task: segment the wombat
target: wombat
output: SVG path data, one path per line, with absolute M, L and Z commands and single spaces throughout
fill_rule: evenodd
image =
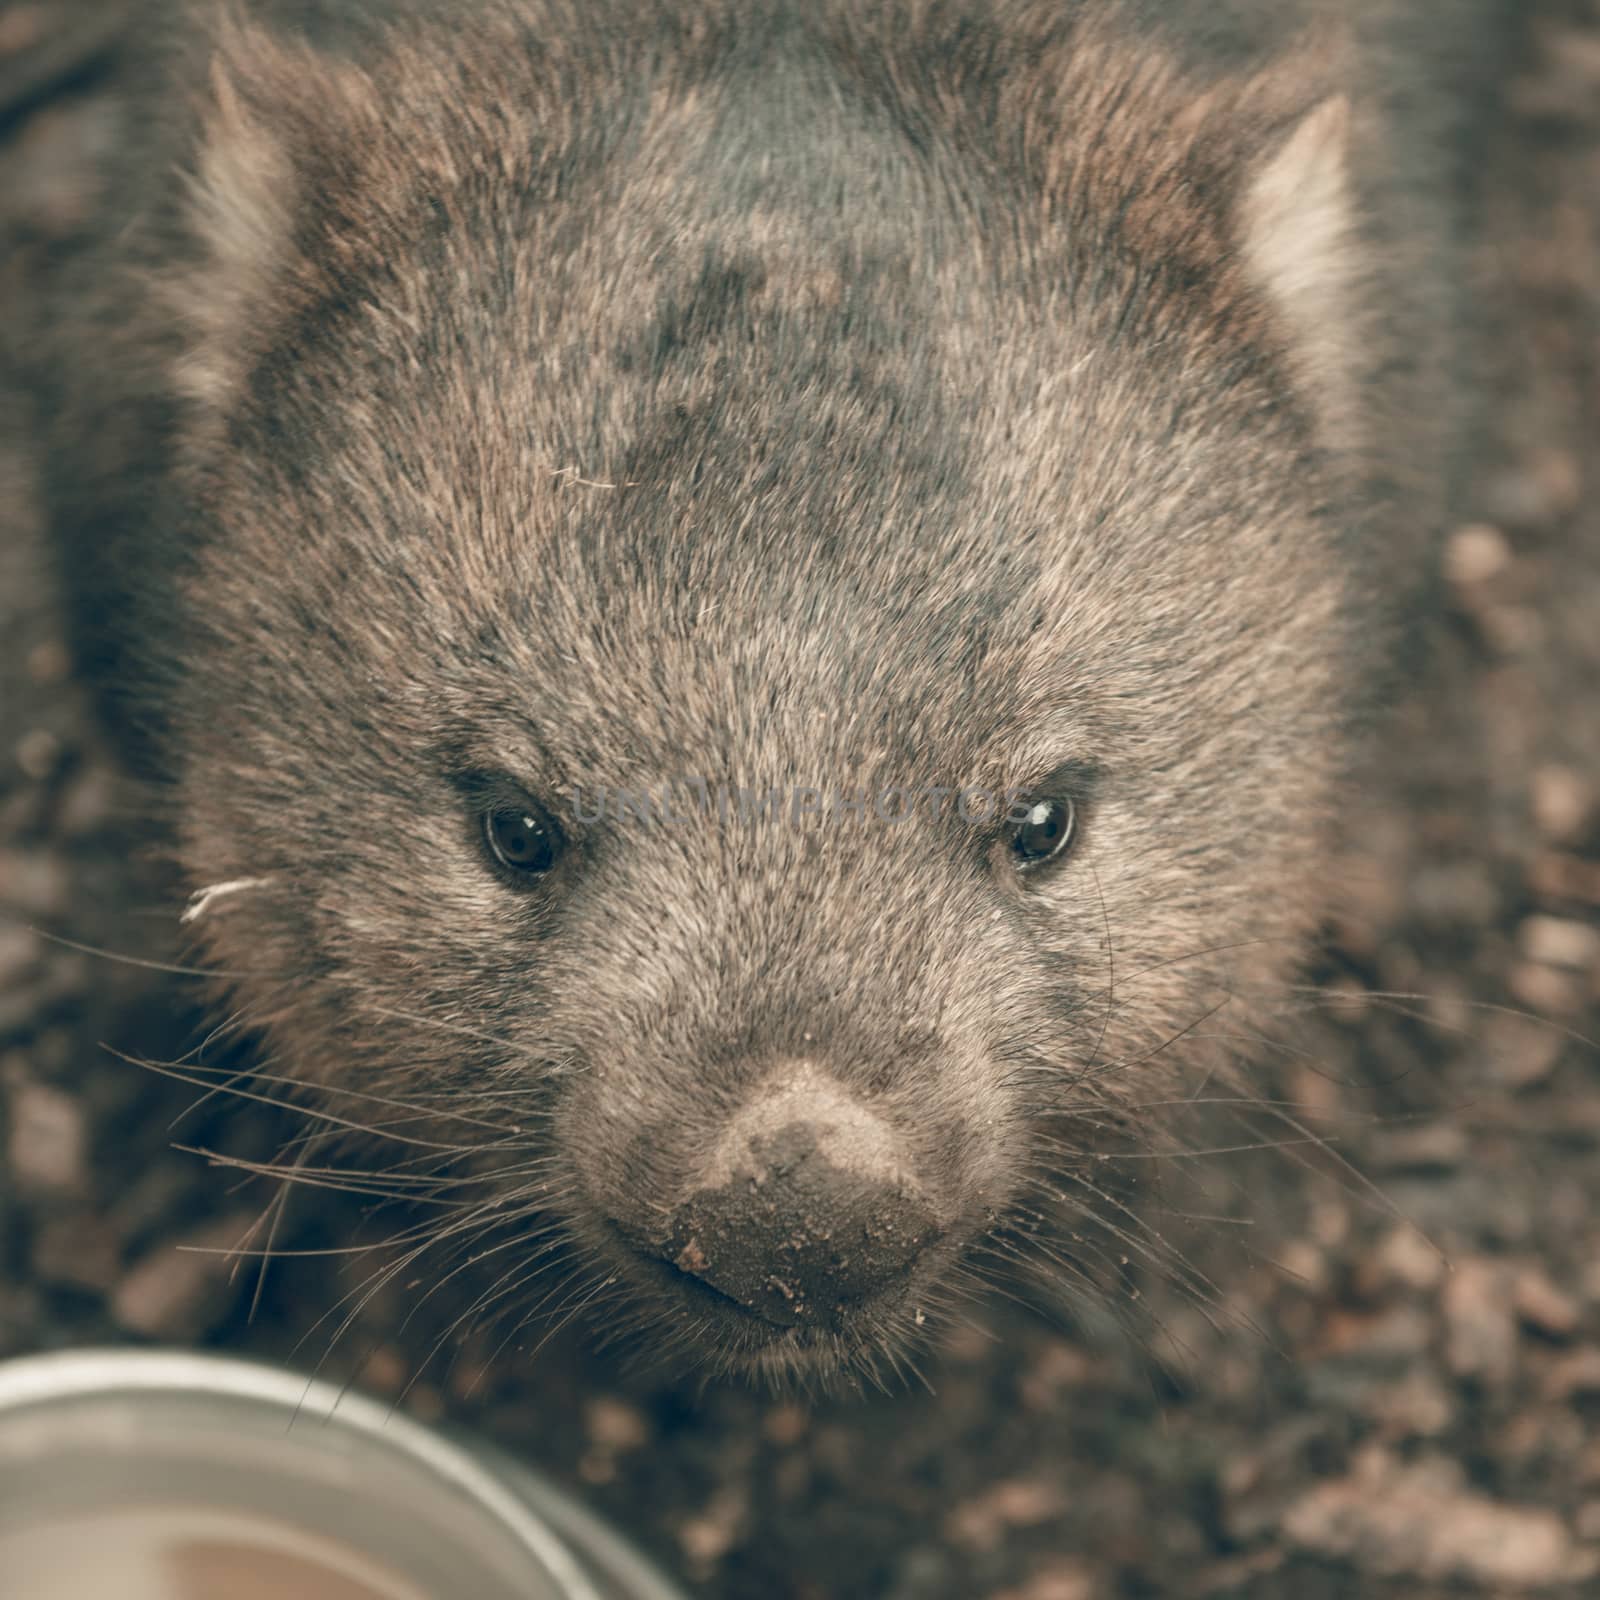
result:
M 502 1297 L 538 1281 L 554 1238 L 580 1298 L 713 1368 L 783 1378 L 877 1371 L 1064 1195 L 1099 1130 L 1137 1128 L 1140 1105 L 1190 1089 L 1246 1048 L 1253 1001 L 1294 972 L 1328 893 L 1326 866 L 1364 720 L 1390 693 L 1471 443 L 1470 278 L 1476 174 L 1516 8 L 1507 0 L 1121 4 L 1119 0 L 487 0 L 463 6 L 324 1 L 145 28 L 93 238 L 59 262 L 34 368 L 53 516 L 93 664 L 147 768 L 164 777 L 190 932 L 228 1007 L 336 1130 L 383 1124 L 397 1173 L 450 1218 L 442 1238 L 508 1227 Z

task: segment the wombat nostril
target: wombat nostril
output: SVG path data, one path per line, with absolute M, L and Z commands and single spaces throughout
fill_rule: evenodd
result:
M 806 1066 L 791 1071 L 776 1091 L 760 1095 L 731 1120 L 698 1186 L 674 1210 L 665 1233 L 651 1240 L 650 1251 L 762 1319 L 782 1326 L 835 1325 L 854 1306 L 906 1276 L 923 1250 L 943 1232 L 934 1207 L 906 1165 L 904 1147 L 888 1123 L 849 1098 L 839 1085 Z

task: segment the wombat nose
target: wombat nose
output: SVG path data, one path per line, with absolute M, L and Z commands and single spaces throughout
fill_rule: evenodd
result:
M 806 1065 L 775 1080 L 731 1119 L 697 1187 L 678 1205 L 654 1251 L 676 1267 L 770 1323 L 836 1325 L 851 1307 L 905 1276 L 922 1250 L 942 1232 L 933 1208 L 908 1166 L 904 1145 L 885 1120 L 849 1097 L 838 1084 Z

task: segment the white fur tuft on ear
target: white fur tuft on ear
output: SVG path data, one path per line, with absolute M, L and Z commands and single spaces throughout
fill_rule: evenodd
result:
M 1356 311 L 1355 278 L 1360 245 L 1349 173 L 1351 107 L 1343 93 L 1319 102 L 1249 180 L 1240 210 L 1241 244 L 1247 268 L 1283 318 L 1301 378 L 1308 383 L 1330 429 L 1343 433 L 1355 385 L 1354 362 L 1359 345 L 1352 319 Z

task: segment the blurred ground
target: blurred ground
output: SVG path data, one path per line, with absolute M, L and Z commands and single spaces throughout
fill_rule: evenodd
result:
M 396 1332 L 416 1291 L 396 1283 L 336 1343 L 316 1318 L 359 1281 L 319 1257 L 279 1263 L 252 1313 L 252 1278 L 177 1245 L 232 1246 L 262 1201 L 174 1142 L 267 1154 L 271 1131 L 212 1102 L 184 1116 L 195 1095 L 101 1048 L 173 1055 L 189 1037 L 188 996 L 169 979 L 42 939 L 38 929 L 137 956 L 164 949 L 173 908 L 152 897 L 139 858 L 140 808 L 98 741 L 51 603 L 14 389 L 0 388 L 0 1355 L 92 1340 L 176 1340 L 314 1361 L 395 1392 L 422 1366 L 405 1404 L 482 1426 L 580 1488 L 706 1595 L 897 1600 L 1111 1600 L 1115 1597 L 1400 1600 L 1600 1593 L 1600 1056 L 1600 1031 L 1600 517 L 1593 446 L 1600 432 L 1600 0 L 1538 0 L 1538 49 L 1516 81 L 1514 124 L 1496 165 L 1496 424 L 1470 524 L 1450 545 L 1451 607 L 1434 664 L 1401 714 L 1342 871 L 1353 905 L 1331 925 L 1318 998 L 1284 1019 L 1286 1049 L 1266 1081 L 1321 1149 L 1264 1116 L 1220 1142 L 1276 1145 L 1191 1162 L 1172 1235 L 1212 1286 L 1203 1306 L 1154 1275 L 1138 1283 L 1135 1341 L 991 1305 L 926 1365 L 934 1391 L 801 1404 L 632 1376 L 575 1338 L 493 1359 L 492 1343 L 429 1364 L 427 1331 Z M 80 173 L 103 132 L 100 60 L 50 44 L 67 6 L 1 4 L 0 317 L 26 315 L 25 263 L 87 203 Z M 334 1200 L 292 1210 L 279 1242 L 303 1250 L 346 1241 L 361 1218 Z

